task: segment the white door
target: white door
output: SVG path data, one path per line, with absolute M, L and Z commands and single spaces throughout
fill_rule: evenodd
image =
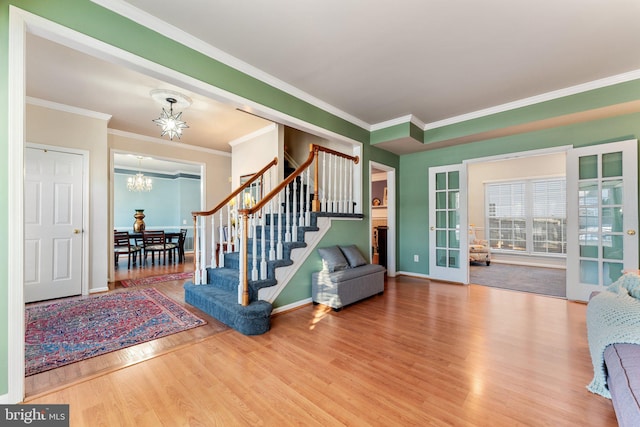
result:
M 24 205 L 25 231 L 24 254 L 24 292 L 25 302 L 37 301 L 82 294 L 82 255 L 83 159 L 81 155 L 28 147 L 25 154 Z
M 624 270 L 637 270 L 638 260 L 637 139 L 568 150 L 567 158 L 567 298 L 571 300 L 587 301 L 591 292 L 602 290 L 622 275 Z
M 467 249 L 468 241 L 467 223 L 466 170 L 462 164 L 429 168 L 429 243 L 430 247 L 429 270 L 429 278 L 468 284 L 468 253 Z

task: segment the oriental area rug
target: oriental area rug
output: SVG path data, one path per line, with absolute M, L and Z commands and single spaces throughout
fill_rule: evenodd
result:
M 25 310 L 25 375 L 29 376 L 75 362 L 169 335 L 203 325 L 207 322 L 191 313 L 154 288 L 144 288 L 89 297 L 74 298 L 29 306 Z
M 174 273 L 157 276 L 147 277 L 136 279 L 129 279 L 121 280 L 120 282 L 123 287 L 132 287 L 144 285 L 151 285 L 163 282 L 179 280 L 184 280 L 193 278 L 193 272 L 184 272 L 182 273 Z

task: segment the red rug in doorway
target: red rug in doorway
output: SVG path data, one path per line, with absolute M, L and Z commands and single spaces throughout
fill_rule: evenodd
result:
M 131 287 L 145 285 L 152 285 L 163 282 L 181 280 L 190 279 L 194 276 L 192 272 L 185 272 L 181 273 L 174 273 L 157 276 L 148 277 L 137 279 L 120 280 L 123 287 Z
M 25 376 L 32 375 L 75 362 L 180 332 L 206 324 L 207 322 L 193 314 L 154 288 L 144 288 L 110 293 L 96 296 L 71 298 L 45 303 L 27 306 L 25 310 Z

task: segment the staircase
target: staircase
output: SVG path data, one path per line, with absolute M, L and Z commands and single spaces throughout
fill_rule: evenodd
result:
M 283 289 L 286 284 L 277 280 L 276 269 L 296 268 L 291 255 L 294 248 L 306 248 L 309 234 L 319 232 L 318 222 L 320 217 L 335 216 L 363 217 L 354 213 L 354 204 L 351 199 L 353 175 L 351 169 L 358 158 L 313 145 L 308 160 L 264 197 L 255 197 L 258 193 L 249 190 L 254 183 L 270 182 L 270 174 L 277 162 L 276 158 L 211 211 L 193 213 L 196 269 L 193 281 L 185 283 L 185 301 L 247 336 L 262 334 L 269 330 L 272 304 L 279 292 L 267 292 L 269 299 L 262 299 L 260 290 L 270 288 Z M 207 228 L 211 234 L 207 240 Z

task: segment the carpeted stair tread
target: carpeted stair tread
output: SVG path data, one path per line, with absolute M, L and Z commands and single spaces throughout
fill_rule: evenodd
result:
M 258 335 L 267 332 L 270 328 L 270 317 L 272 309 L 272 305 L 265 301 L 260 300 L 250 302 L 249 306 L 243 306 L 237 302 L 237 292 L 226 290 L 216 286 L 210 285 L 194 285 L 191 281 L 184 284 L 185 294 L 185 301 L 245 335 Z
M 269 330 L 270 324 L 271 304 L 265 301 L 258 300 L 259 289 L 276 285 L 275 272 L 276 268 L 292 265 L 291 254 L 292 249 L 306 247 L 305 238 L 305 233 L 319 231 L 317 224 L 317 216 L 332 217 L 363 218 L 363 214 L 349 214 L 317 213 L 311 212 L 309 226 L 297 226 L 297 241 L 289 242 L 284 241 L 285 231 L 281 230 L 283 259 L 267 261 L 267 280 L 248 280 L 250 305 L 245 307 L 237 303 L 237 297 L 239 278 L 239 252 L 224 253 L 224 267 L 207 269 L 207 285 L 198 285 L 188 282 L 184 285 L 185 293 L 185 301 L 240 332 L 247 335 L 254 335 L 263 333 Z M 271 221 L 275 227 L 278 223 L 278 215 L 270 215 L 265 215 L 265 249 L 268 257 L 271 247 Z M 256 263 L 259 270 L 262 257 L 262 226 L 256 226 L 257 254 Z M 252 246 L 254 239 L 248 239 L 248 273 L 250 279 L 253 267 L 253 261 Z M 282 227 L 286 227 L 286 213 L 282 212 Z M 293 224 L 293 213 L 289 213 L 289 225 Z M 276 234 L 274 229 L 274 239 L 276 239 Z

